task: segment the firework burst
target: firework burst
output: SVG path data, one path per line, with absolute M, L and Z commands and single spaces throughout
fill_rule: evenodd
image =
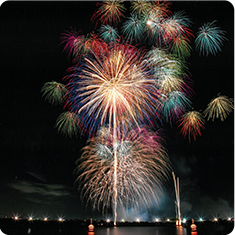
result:
M 151 4 L 151 8 L 149 13 L 147 14 L 151 13 L 149 14 L 154 14 L 156 18 L 165 18 L 169 16 L 170 14 L 171 16 L 171 10 L 169 8 L 171 4 L 171 2 L 169 1 L 152 1 Z
M 85 51 L 88 52 L 90 53 L 88 54 L 97 53 L 95 54 L 103 53 L 104 50 L 107 50 L 107 44 L 100 38 L 99 38 L 98 34 L 97 34 L 93 32 L 89 34 L 88 34 L 87 38 L 85 42 Z
M 82 131 L 88 133 L 90 137 L 98 130 L 100 126 L 107 124 L 113 129 L 113 146 L 117 146 L 118 136 L 118 131 L 123 133 L 132 125 L 138 126 L 145 125 L 156 126 L 156 116 L 160 121 L 160 114 L 162 104 L 160 98 L 159 91 L 156 85 L 156 80 L 152 75 L 148 62 L 145 58 L 145 53 L 135 47 L 128 44 L 115 42 L 105 46 L 106 50 L 98 47 L 96 51 L 91 50 L 91 56 L 84 58 L 84 63 L 74 68 L 74 73 L 68 77 L 70 81 L 67 87 L 68 89 L 66 106 L 74 113 L 80 116 L 83 121 L 81 127 Z M 113 170 L 114 180 L 113 193 L 115 201 L 113 206 L 114 216 L 114 225 L 116 225 L 118 196 L 118 191 L 117 187 L 118 181 L 118 153 L 114 150 Z
M 156 2 L 151 2 L 151 7 L 147 13 L 143 15 L 146 30 L 148 31 L 148 36 L 150 40 L 149 42 L 154 44 L 160 47 L 166 46 L 164 37 L 165 31 L 165 27 L 164 22 L 167 17 L 171 14 L 171 12 L 169 8 L 170 2 L 162 1 L 154 1 Z
M 171 51 L 176 54 L 180 57 L 185 57 L 190 55 L 191 49 L 190 44 L 189 46 L 190 41 L 190 37 L 194 36 L 193 35 L 192 32 L 189 28 L 191 24 L 191 21 L 185 16 L 184 12 L 176 12 L 174 15 L 165 19 L 164 20 L 162 24 L 163 30 L 164 33 L 163 38 L 165 45 L 167 45 L 171 47 Z
M 145 22 L 146 27 L 145 27 L 148 32 L 149 43 L 157 46 L 160 47 L 164 46 L 164 38 L 163 40 L 164 33 L 164 29 L 162 24 L 163 18 L 159 16 L 160 17 L 155 17 L 155 14 L 153 13 L 151 13 L 147 16 L 149 17 L 146 17 L 144 22 Z
M 174 40 L 178 37 L 180 36 L 184 36 L 185 38 L 189 38 L 194 35 L 192 33 L 192 31 L 188 28 L 190 27 L 192 22 L 189 19 L 182 10 L 181 12 L 176 12 L 174 15 L 164 19 L 163 24 L 162 22 L 164 29 L 164 34 L 165 32 L 164 38 L 168 43 L 172 40 Z
M 123 1 L 119 1 L 111 0 L 109 1 L 105 1 L 101 3 L 97 3 L 97 6 L 100 6 L 98 10 L 94 13 L 91 20 L 94 21 L 97 19 L 98 19 L 96 25 L 97 25 L 99 19 L 101 23 L 103 25 L 111 24 L 114 23 L 116 26 L 118 22 L 120 22 L 122 17 L 124 17 L 123 12 L 126 10 L 125 7 L 123 3 Z
M 131 43 L 134 38 L 135 42 L 139 42 L 143 39 L 145 31 L 144 29 L 144 25 L 142 20 L 138 18 L 139 17 L 135 14 L 131 14 L 131 16 L 127 18 L 127 19 L 124 23 L 122 27 L 122 29 L 123 33 Z
M 157 48 L 153 48 L 153 49 L 149 51 L 147 55 L 148 59 L 152 66 L 154 71 L 154 76 L 157 80 L 159 89 L 160 89 L 161 93 L 167 95 L 167 93 L 174 91 L 183 91 L 185 86 L 185 83 L 183 78 L 185 74 L 184 69 L 184 67 L 181 61 L 176 59 L 172 56 L 169 56 L 164 50 Z
M 178 121 L 180 122 L 179 127 L 181 127 L 180 133 L 182 133 L 183 137 L 186 137 L 188 134 L 189 142 L 190 144 L 191 142 L 191 135 L 195 141 L 196 140 L 196 136 L 199 135 L 201 135 L 201 129 L 204 129 L 204 119 L 201 113 L 197 111 L 190 111 L 183 115 L 183 117 Z
M 113 28 L 112 26 L 106 25 L 102 25 L 100 31 L 100 37 L 104 39 L 103 40 L 107 43 L 114 41 L 119 38 L 119 35 L 117 29 Z
M 46 100 L 53 105 L 63 104 L 64 102 L 64 97 L 67 91 L 64 84 L 56 82 L 57 81 L 52 81 L 44 84 L 41 90 L 41 91 L 43 94 L 42 95 L 45 99 Z
M 150 10 L 152 5 L 150 1 L 146 1 L 138 0 L 137 1 L 133 1 L 129 2 L 131 3 L 131 8 L 130 8 L 132 12 L 136 13 L 139 17 L 143 15 L 147 15 Z
M 77 31 L 75 30 L 77 29 L 71 29 L 71 31 L 67 31 L 61 35 L 61 44 L 64 44 L 65 42 L 64 50 L 62 51 L 66 51 L 68 55 L 68 57 L 72 56 L 77 57 L 81 55 L 79 54 L 84 54 L 85 38 L 84 34 L 83 36 L 81 30 Z
M 174 42 L 171 48 L 172 53 L 173 53 L 179 56 L 180 57 L 189 57 L 192 49 L 189 43 L 189 40 L 183 36 L 178 36 L 180 37 L 175 38 Z
M 214 55 L 219 51 L 221 51 L 221 46 L 224 44 L 221 42 L 227 38 L 224 36 L 225 32 L 218 27 L 215 26 L 215 22 L 217 21 L 213 21 L 212 23 L 207 23 L 200 27 L 198 33 L 197 31 L 197 36 L 195 41 L 196 47 L 200 54 L 208 56 L 209 54 L 213 54 Z
M 121 123 L 126 124 L 126 120 L 130 119 L 129 123 L 135 123 L 137 126 L 142 123 L 154 123 L 155 119 L 150 118 L 155 116 L 162 104 L 160 98 L 158 89 L 156 86 L 156 81 L 151 75 L 149 71 L 149 64 L 145 57 L 144 53 L 133 46 L 117 43 L 113 43 L 108 46 L 109 49 L 98 53 L 93 52 L 92 57 L 85 58 L 85 63 L 81 66 L 74 67 L 74 73 L 67 77 L 71 80 L 67 86 L 68 91 L 67 96 L 67 106 L 71 111 L 80 115 L 84 122 L 83 130 L 92 133 L 99 129 L 99 127 L 108 122 L 110 126 L 114 125 L 114 120 L 117 125 Z M 117 126 L 118 129 L 126 129 L 122 126 Z
M 215 118 L 220 118 L 222 122 L 223 121 L 227 118 L 227 116 L 231 113 L 234 108 L 233 103 L 233 99 L 226 96 L 218 96 L 218 97 L 212 100 L 211 101 L 208 105 L 204 112 L 205 116 L 208 116 L 207 120 L 211 119 L 211 117 L 213 122 Z
M 68 111 L 67 112 L 63 112 L 57 119 L 56 121 L 56 125 L 55 125 L 58 131 L 58 133 L 60 133 L 71 138 L 73 136 L 77 136 L 79 128 L 79 117 L 75 114 Z
M 190 108 L 191 104 L 191 102 L 183 92 L 175 91 L 168 93 L 168 96 L 165 101 L 163 110 L 166 121 L 168 121 L 171 123 L 178 119 L 184 114 L 186 109 Z
M 162 183 L 168 176 L 169 164 L 166 152 L 162 144 L 162 139 L 159 134 L 147 131 L 144 129 L 130 130 L 129 134 L 124 138 L 118 141 L 116 145 L 112 145 L 114 137 L 110 128 L 101 128 L 96 137 L 89 140 L 88 145 L 84 147 L 82 156 L 78 163 L 77 173 L 79 174 L 77 180 L 80 186 L 82 192 L 82 196 L 87 202 L 91 202 L 94 208 L 101 207 L 103 211 L 114 203 L 114 198 L 113 194 L 114 186 L 115 169 L 114 164 L 114 152 L 117 151 L 117 175 L 118 173 L 117 182 L 118 206 L 125 207 L 136 207 L 138 210 L 141 204 L 147 206 L 150 201 L 154 200 L 158 203 L 158 197 L 161 193 Z
M 167 173 L 170 167 L 166 152 L 162 144 L 162 139 L 159 134 L 145 130 L 149 128 L 156 129 L 159 123 L 166 121 L 172 124 L 178 119 L 180 131 L 184 137 L 188 136 L 189 143 L 199 135 L 204 127 L 204 120 L 202 114 L 196 111 L 184 112 L 192 107 L 189 99 L 193 94 L 191 81 L 187 75 L 186 60 L 191 51 L 190 41 L 194 34 L 190 31 L 191 22 L 183 12 L 170 13 L 170 1 L 130 1 L 131 13 L 121 27 L 118 23 L 122 20 L 125 9 L 124 1 L 105 1 L 97 3 L 98 9 L 92 17 L 92 21 L 101 24 L 100 31 L 90 33 L 85 36 L 73 29 L 62 34 L 61 38 L 64 48 L 68 55 L 75 57 L 73 66 L 69 71 L 69 75 L 65 77 L 68 82 L 66 86 L 57 82 L 46 83 L 42 89 L 43 95 L 52 104 L 62 103 L 69 111 L 62 113 L 56 121 L 56 126 L 59 132 L 69 137 L 76 136 L 79 129 L 82 134 L 88 134 L 88 144 L 83 150 L 82 158 L 78 160 L 77 172 L 78 176 L 77 181 L 80 185 L 83 199 L 92 203 L 94 208 L 99 208 L 103 210 L 112 206 L 115 226 L 117 218 L 117 207 L 138 207 L 142 204 L 146 206 L 153 199 L 157 202 L 158 196 L 153 188 L 161 192 L 163 180 L 167 178 Z M 203 54 L 214 54 L 221 49 L 222 42 L 225 38 L 223 31 L 214 26 L 214 22 L 201 27 L 196 39 L 196 49 Z M 210 119 L 220 118 L 222 122 L 233 109 L 232 99 L 221 96 L 211 101 L 204 113 Z M 141 48 L 141 42 L 147 43 L 146 39 L 150 43 L 149 50 Z M 118 34 L 118 28 L 123 35 Z

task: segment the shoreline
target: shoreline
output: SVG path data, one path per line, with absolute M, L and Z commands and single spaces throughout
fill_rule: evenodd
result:
M 88 225 L 90 224 L 90 220 L 66 220 L 62 221 L 54 220 L 49 220 L 45 221 L 41 220 L 31 220 L 23 219 L 15 220 L 11 218 L 4 218 L 0 220 L 0 228 L 3 233 L 8 235 L 12 235 L 31 234 L 31 230 L 33 234 L 68 234 L 70 235 L 82 233 L 83 234 L 87 231 L 88 233 Z M 228 234 L 232 232 L 234 227 L 234 220 L 229 221 L 220 219 L 217 221 L 213 221 L 193 222 L 196 224 L 197 228 L 198 235 L 211 235 L 209 234 L 218 235 L 224 235 Z M 174 221 L 168 222 L 155 222 L 141 221 L 139 222 L 118 222 L 116 227 L 177 227 Z M 103 220 L 94 220 L 93 225 L 97 228 L 110 228 L 114 227 L 112 221 L 107 222 Z M 190 225 L 193 223 L 189 220 L 181 226 L 187 229 L 187 234 L 191 234 L 191 230 Z

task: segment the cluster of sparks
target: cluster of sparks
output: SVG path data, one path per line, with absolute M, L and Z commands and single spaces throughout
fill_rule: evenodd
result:
M 103 127 L 97 132 L 97 136 L 89 140 L 88 145 L 84 147 L 82 156 L 78 161 L 78 166 L 77 170 L 79 174 L 77 181 L 81 188 L 82 195 L 89 199 L 87 202 L 92 201 L 94 208 L 98 208 L 102 207 L 103 212 L 108 207 L 113 205 L 113 201 L 112 193 L 114 189 L 115 165 L 113 155 L 116 150 L 117 156 L 117 182 L 118 206 L 121 207 L 129 206 L 138 208 L 143 204 L 147 206 L 150 201 L 154 200 L 158 203 L 158 198 L 161 192 L 161 185 L 162 177 L 168 177 L 167 172 L 169 168 L 169 162 L 166 151 L 162 144 L 162 139 L 158 133 L 153 132 L 143 129 L 129 130 L 128 135 L 119 140 L 114 147 L 113 142 L 113 130 L 107 127 Z M 156 190 L 158 194 L 155 193 Z
M 162 186 L 162 181 L 167 178 L 170 167 L 169 161 L 158 132 L 149 131 L 149 129 L 157 129 L 166 122 L 171 124 L 178 123 L 184 137 L 188 136 L 191 143 L 191 136 L 196 141 L 196 136 L 200 135 L 205 123 L 204 117 L 208 115 L 208 120 L 221 117 L 222 122 L 233 109 L 233 101 L 225 96 L 220 96 L 210 102 L 203 116 L 200 112 L 191 110 L 193 92 L 191 78 L 187 75 L 186 60 L 192 49 L 189 41 L 195 36 L 190 28 L 191 22 L 184 12 L 177 12 L 173 14 L 170 9 L 171 2 L 165 1 L 131 1 L 131 13 L 121 27 L 117 27 L 124 17 L 125 7 L 123 1 L 105 1 L 97 4 L 98 8 L 92 17 L 92 22 L 96 21 L 96 27 L 101 24 L 98 33 L 93 32 L 87 35 L 83 35 L 81 30 L 77 31 L 73 29 L 62 34 L 61 39 L 68 56 L 73 58 L 74 65 L 68 70 L 70 74 L 64 78 L 66 85 L 55 82 L 47 83 L 42 87 L 43 96 L 52 104 L 64 103 L 64 108 L 68 110 L 61 114 L 56 123 L 59 132 L 69 136 L 77 135 L 78 131 L 89 136 L 88 145 L 84 147 L 82 156 L 77 167 L 78 179 L 83 197 L 92 202 L 94 207 L 104 209 L 110 206 L 113 207 L 115 222 L 117 206 L 137 206 L 143 204 L 147 205 L 150 198 L 157 199 L 158 195 L 152 188 L 156 188 L 160 194 Z M 221 47 L 225 32 L 214 26 L 214 22 L 205 25 L 200 29 L 195 40 L 196 48 L 203 54 L 216 53 Z M 151 45 L 151 50 L 144 49 L 140 44 L 147 42 Z M 120 30 L 123 35 L 118 34 Z

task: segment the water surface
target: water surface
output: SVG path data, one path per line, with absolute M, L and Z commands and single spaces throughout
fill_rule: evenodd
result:
M 187 235 L 187 233 L 186 228 L 182 227 L 175 227 L 171 226 L 167 227 L 165 226 L 163 227 L 120 227 L 100 228 L 96 228 L 95 231 L 94 235 Z M 87 235 L 92 235 L 92 233 L 90 234 Z

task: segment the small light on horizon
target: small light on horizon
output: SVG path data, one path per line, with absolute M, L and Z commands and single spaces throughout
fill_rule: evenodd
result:
M 109 223 L 110 221 L 110 219 L 107 219 L 106 222 Z
M 198 220 L 202 222 L 204 220 L 202 218 L 198 218 L 200 219 Z
M 157 218 L 154 220 L 157 222 L 159 222 L 159 219 Z
M 214 221 L 218 221 L 218 219 L 216 218 L 214 218 Z
M 184 217 L 182 222 L 185 223 L 186 223 L 186 219 Z
M 45 216 L 44 221 L 47 221 L 49 219 L 46 217 Z
M 169 222 L 170 220 L 168 217 L 167 221 Z
M 230 217 L 226 220 L 231 221 L 231 218 Z
M 140 222 L 140 219 L 138 218 L 137 217 L 136 222 Z
M 14 216 L 14 220 L 18 220 L 20 218 L 18 216 Z
M 123 220 L 122 218 L 121 222 L 125 222 L 124 218 Z
M 30 216 L 28 220 L 30 220 L 30 221 L 34 219 Z

